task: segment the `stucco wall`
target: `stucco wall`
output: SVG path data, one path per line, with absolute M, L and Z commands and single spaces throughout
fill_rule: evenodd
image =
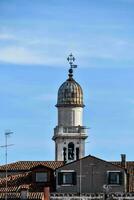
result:
M 84 193 L 88 193 L 95 192 L 93 193 L 103 192 L 103 185 L 107 184 L 107 172 L 110 171 L 120 171 L 123 173 L 123 177 L 122 184 L 120 185 L 116 185 L 110 186 L 111 188 L 110 192 L 125 192 L 125 181 L 126 177 L 124 169 L 112 164 L 96 158 L 91 156 L 89 156 L 82 159 L 80 160 L 82 161 L 77 161 L 64 166 L 59 169 L 57 169 L 56 173 L 56 177 L 58 177 L 58 171 L 59 172 L 62 170 L 75 170 L 77 175 L 77 184 L 75 185 L 66 186 L 58 185 L 58 178 L 57 178 L 56 182 L 57 192 L 70 192 L 79 193 L 80 191 L 80 167 L 81 169 L 81 192 Z

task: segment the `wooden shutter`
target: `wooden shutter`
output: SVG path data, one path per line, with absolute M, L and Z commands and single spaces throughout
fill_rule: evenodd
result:
M 63 173 L 62 172 L 58 172 L 58 185 L 64 184 L 63 183 Z
M 123 183 L 123 172 L 120 172 L 119 175 L 119 184 L 122 185 Z
M 107 181 L 108 179 L 108 184 L 111 184 L 111 172 L 108 172 L 108 176 Z
M 72 184 L 75 185 L 77 184 L 77 179 L 76 172 L 72 172 Z

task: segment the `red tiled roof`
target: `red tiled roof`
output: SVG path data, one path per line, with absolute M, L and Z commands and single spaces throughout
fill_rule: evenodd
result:
M 7 179 L 8 184 L 10 184 L 10 182 L 13 184 L 15 182 L 19 179 L 24 178 L 22 177 L 27 177 L 28 176 L 30 172 L 26 172 L 24 173 L 13 175 L 8 176 Z M 0 186 L 4 186 L 2 185 L 6 182 L 6 178 L 0 178 Z
M 19 161 L 17 162 L 8 164 L 7 166 L 7 170 L 12 171 L 20 171 L 23 170 L 21 171 L 25 170 L 23 171 L 27 170 L 26 171 L 31 169 L 32 168 L 37 166 L 40 165 L 53 169 L 53 170 L 63 165 L 63 162 L 61 161 Z M 2 165 L 1 167 L 0 165 L 0 171 L 5 171 L 6 169 L 6 165 Z
M 35 183 L 33 183 L 33 168 L 37 167 L 42 166 L 50 168 L 54 170 L 57 166 L 59 166 L 63 165 L 63 162 L 47 161 L 19 161 L 19 162 L 8 164 L 8 172 L 10 172 L 10 175 L 8 175 L 7 180 L 5 177 L 1 178 L 0 179 L 0 193 L 5 193 L 6 191 L 5 187 L 6 185 L 6 179 L 7 181 L 7 192 L 9 193 L 20 192 L 23 187 L 24 190 L 24 188 L 28 189 L 29 192 L 33 192 L 37 191 L 37 194 L 39 191 L 43 191 L 41 187 L 43 186 L 39 186 L 37 189 Z M 5 174 L 6 165 L 2 165 L 4 166 L 0 166 L 0 173 L 4 173 Z
M 43 193 L 41 192 L 29 192 L 28 195 L 28 199 L 30 199 L 37 200 L 35 199 L 41 200 L 43 196 Z M 20 193 L 8 193 L 8 199 L 20 199 Z M 5 199 L 5 193 L 0 193 L 0 199 Z
M 0 192 L 6 193 L 4 192 L 12 193 L 10 192 L 14 193 L 12 192 L 18 192 L 22 190 L 22 189 L 26 189 L 29 190 L 31 186 L 31 184 L 23 184 L 19 186 L 15 185 L 16 186 L 9 186 L 8 185 L 7 190 L 5 186 L 4 187 L 0 187 Z
M 6 187 L 0 187 L 0 193 L 3 193 L 1 192 L 5 193 L 7 191 L 8 193 L 12 192 L 16 192 L 18 188 L 17 186 L 10 186 L 12 187 L 7 187 L 7 189 L 6 191 Z

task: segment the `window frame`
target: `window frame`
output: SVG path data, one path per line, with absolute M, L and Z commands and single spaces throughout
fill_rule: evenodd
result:
M 115 186 L 121 186 L 122 184 L 123 172 L 121 171 L 117 171 L 113 170 L 115 171 L 110 170 L 112 171 L 107 171 L 107 181 L 108 185 Z M 117 176 L 116 178 L 116 182 L 113 181 L 113 183 L 111 179 L 110 181 L 110 176 L 112 175 L 112 172 L 114 174 L 115 172 L 116 176 L 118 175 L 118 178 Z M 117 179 L 118 179 L 118 180 L 117 181 Z M 110 174 L 111 174 L 111 175 L 110 175 Z
M 62 178 L 63 185 L 72 185 L 73 183 L 73 179 L 72 172 L 64 172 L 63 175 L 63 180 Z
M 76 173 L 75 171 L 71 170 L 66 170 L 64 171 L 59 171 L 58 174 L 58 185 L 65 186 L 71 186 L 76 185 L 77 178 Z M 72 179 L 71 182 L 65 182 L 64 179 L 64 175 L 68 175 L 66 174 L 71 174 L 72 175 Z
M 49 179 L 48 172 L 44 171 L 46 172 L 42 171 L 39 171 L 35 173 L 35 181 L 38 183 L 44 183 L 48 182 L 48 177 Z M 40 174 L 46 174 L 46 178 L 45 176 L 46 180 L 39 180 L 38 175 L 42 175 Z

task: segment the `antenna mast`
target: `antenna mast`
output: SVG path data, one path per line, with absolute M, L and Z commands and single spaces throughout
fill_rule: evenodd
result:
M 7 170 L 8 156 L 8 148 L 9 146 L 13 146 L 13 144 L 8 144 L 8 137 L 12 134 L 14 133 L 9 130 L 7 131 L 5 131 L 5 145 L 0 146 L 0 147 L 5 148 L 5 157 L 6 171 L 6 191 L 5 200 L 7 200 L 7 191 L 8 193 L 7 188 L 7 180 L 8 174 L 7 173 L 8 171 Z

